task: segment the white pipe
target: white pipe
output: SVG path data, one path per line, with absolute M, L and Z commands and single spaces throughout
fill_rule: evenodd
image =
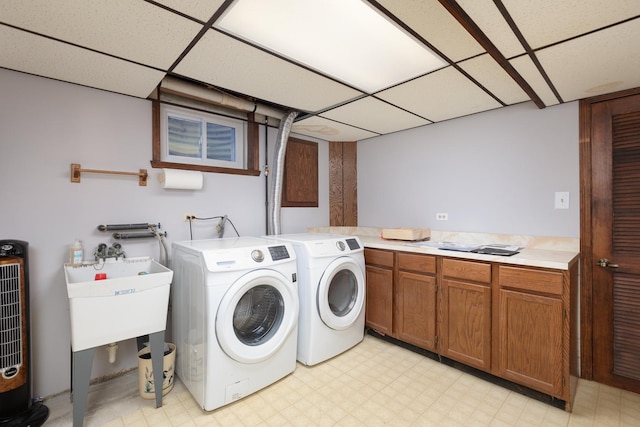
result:
M 107 345 L 107 350 L 109 357 L 109 363 L 111 364 L 115 363 L 116 357 L 116 353 L 118 348 L 118 344 L 114 342 Z
M 298 113 L 294 111 L 289 113 L 281 119 L 278 133 L 274 150 L 274 160 L 272 169 L 270 201 L 268 209 L 269 220 L 268 235 L 279 235 L 281 227 L 280 214 L 281 206 L 283 173 L 285 156 L 288 138 L 293 122 Z
M 229 95 L 218 90 L 197 85 L 174 78 L 170 77 L 165 77 L 160 84 L 161 90 L 183 96 L 187 96 L 207 102 L 209 102 L 247 112 L 254 112 L 258 114 L 280 119 L 286 112 L 272 107 L 256 103 Z

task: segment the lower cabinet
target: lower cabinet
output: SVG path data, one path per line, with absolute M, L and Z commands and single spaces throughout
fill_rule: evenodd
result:
M 479 369 L 490 372 L 491 365 L 491 264 L 471 261 L 443 258 L 442 263 L 442 279 L 440 333 L 440 349 L 442 355 Z
M 394 311 L 395 326 L 394 331 L 394 336 L 401 340 L 431 351 L 436 351 L 436 256 L 413 254 L 398 252 L 396 256 L 398 270 L 394 293 L 395 298 Z
M 500 266 L 497 295 L 498 314 L 497 319 L 497 354 L 497 374 L 504 378 L 568 401 L 570 396 L 569 349 L 570 342 L 568 300 L 563 297 L 565 286 L 568 290 L 568 273 L 564 274 L 560 271 L 504 266 Z
M 366 297 L 365 320 L 366 326 L 382 334 L 391 335 L 393 326 L 393 280 L 394 252 L 390 251 L 370 249 L 365 249 L 366 275 Z
M 561 270 L 519 266 L 502 263 L 365 248 L 367 292 L 366 325 L 378 332 L 442 355 L 448 358 L 565 401 L 565 409 L 570 410 L 577 382 L 577 309 L 570 306 L 571 295 L 577 292 L 578 262 L 573 262 L 568 270 Z

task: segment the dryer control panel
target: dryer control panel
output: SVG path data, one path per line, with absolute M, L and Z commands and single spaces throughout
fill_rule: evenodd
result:
M 354 250 L 361 249 L 357 239 L 353 238 L 350 238 L 346 239 L 347 244 L 351 250 Z

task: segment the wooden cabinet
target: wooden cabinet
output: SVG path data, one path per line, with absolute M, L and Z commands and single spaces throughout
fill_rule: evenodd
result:
M 390 251 L 374 249 L 365 249 L 366 275 L 366 301 L 365 322 L 366 326 L 380 333 L 390 335 L 392 334 L 393 322 L 393 280 L 394 252 Z
M 565 401 L 565 409 L 570 410 L 577 382 L 578 332 L 576 299 L 578 275 L 578 263 L 572 261 L 567 270 L 521 266 L 500 262 L 365 248 L 367 292 L 366 325 L 374 330 L 516 383 Z
M 496 299 L 498 308 L 497 313 L 497 374 L 504 378 L 557 397 L 569 402 L 569 338 L 568 299 L 564 289 L 569 289 L 569 273 L 557 270 L 526 268 L 501 265 L 499 269 L 498 289 Z
M 441 311 L 439 341 L 440 352 L 444 356 L 485 371 L 491 370 L 491 264 L 481 262 L 442 258 L 442 274 Z
M 394 336 L 401 340 L 431 351 L 436 351 L 436 256 L 397 252 L 396 257 L 398 271 L 394 289 L 395 302 L 394 307 Z

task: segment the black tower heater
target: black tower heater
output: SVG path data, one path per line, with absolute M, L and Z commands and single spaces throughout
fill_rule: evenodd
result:
M 48 417 L 48 409 L 43 404 L 32 404 L 31 351 L 30 332 L 28 243 L 20 240 L 0 240 L 0 427 L 29 425 L 34 426 L 42 425 Z

